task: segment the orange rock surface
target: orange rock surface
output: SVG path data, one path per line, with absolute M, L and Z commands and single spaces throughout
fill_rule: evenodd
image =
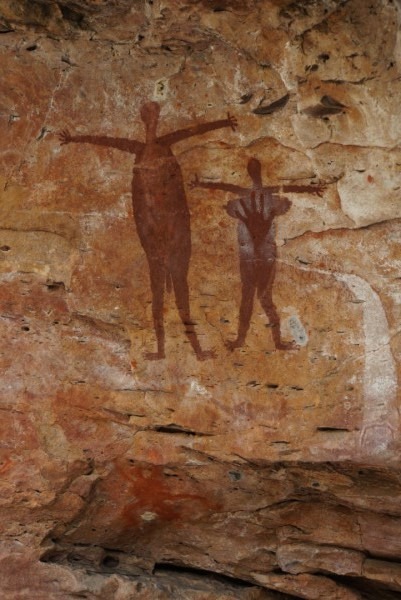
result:
M 182 0 L 59 0 L 0 0 L 0 149 L 0 573 L 0 596 L 6 600 L 56 598 L 243 600 L 304 598 L 330 600 L 397 598 L 401 591 L 400 416 L 401 218 L 400 5 L 392 0 L 307 0 Z

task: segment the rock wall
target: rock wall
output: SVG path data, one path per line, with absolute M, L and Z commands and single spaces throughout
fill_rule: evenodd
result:
M 393 0 L 199 0 L 19 0 L 0 0 L 1 136 L 0 171 L 0 382 L 1 596 L 6 599 L 76 598 L 313 599 L 336 600 L 398 598 L 401 591 L 399 393 L 401 342 L 401 220 L 400 7 Z

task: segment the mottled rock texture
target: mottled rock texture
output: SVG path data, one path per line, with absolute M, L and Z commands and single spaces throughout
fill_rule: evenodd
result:
M 0 596 L 6 600 L 47 598 L 249 600 L 304 598 L 324 600 L 395 599 L 401 595 L 401 504 L 399 395 L 401 332 L 401 85 L 400 6 L 392 0 L 0 0 L 0 416 Z

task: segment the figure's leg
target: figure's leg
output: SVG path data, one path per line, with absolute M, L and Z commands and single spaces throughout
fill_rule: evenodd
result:
M 166 279 L 165 266 L 158 261 L 149 261 L 149 267 L 152 296 L 152 310 L 154 327 L 157 343 L 157 352 L 153 353 L 146 353 L 145 357 L 149 360 L 157 360 L 165 358 L 165 338 L 163 312 L 164 296 L 164 290 Z
M 170 262 L 170 270 L 177 308 L 182 322 L 185 328 L 185 333 L 198 359 L 203 360 L 216 357 L 214 351 L 204 351 L 201 347 L 196 333 L 195 326 L 191 318 L 190 312 L 189 295 L 189 290 L 187 280 L 189 265 L 189 257 L 186 252 L 176 252 Z
M 261 270 L 258 282 L 258 295 L 262 306 L 269 319 L 272 330 L 272 336 L 276 349 L 287 350 L 295 348 L 296 346 L 294 342 L 283 342 L 281 338 L 280 325 L 280 319 L 275 305 L 273 301 L 273 286 L 276 270 L 276 264 L 275 259 L 265 261 L 265 263 L 263 271 Z
M 250 325 L 256 288 L 254 280 L 254 266 L 252 262 L 248 260 L 240 260 L 240 269 L 242 289 L 241 290 L 241 301 L 239 314 L 238 331 L 237 337 L 235 340 L 226 342 L 226 346 L 231 350 L 233 350 L 244 345 L 247 333 Z

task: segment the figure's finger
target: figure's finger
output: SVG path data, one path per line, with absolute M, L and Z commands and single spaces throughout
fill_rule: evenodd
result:
M 264 196 L 263 192 L 260 192 L 259 197 L 259 213 L 262 217 L 263 216 L 264 208 Z
M 227 116 L 228 120 L 232 130 L 235 131 L 238 124 L 236 117 L 232 116 L 228 111 Z
M 245 214 L 245 217 L 248 218 L 250 217 L 251 213 L 251 211 L 249 211 L 245 203 L 245 201 L 242 197 L 240 200 L 240 204 Z
M 256 196 L 256 195 L 255 191 L 252 191 L 251 194 L 251 203 L 252 211 L 253 213 L 257 213 Z
M 248 220 L 244 216 L 239 213 L 239 211 L 235 211 L 235 217 L 240 220 L 246 225 Z

